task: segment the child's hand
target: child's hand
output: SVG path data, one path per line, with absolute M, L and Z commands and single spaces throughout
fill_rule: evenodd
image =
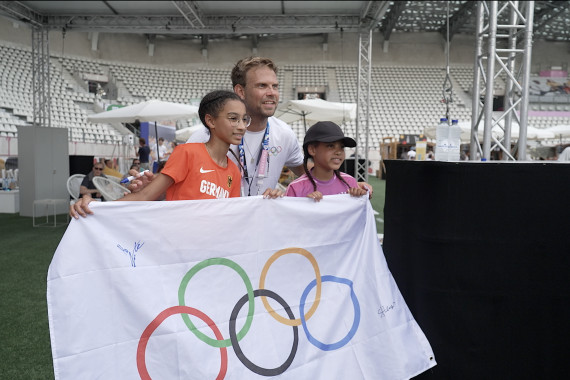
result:
M 348 193 L 352 196 L 358 197 L 361 196 L 368 194 L 368 191 L 364 189 L 360 188 L 350 188 L 348 191 Z
M 265 190 L 263 194 L 263 198 L 268 199 L 274 199 L 279 198 L 284 196 L 284 192 L 276 188 L 277 189 L 273 189 L 269 188 Z
M 360 189 L 363 189 L 368 191 L 369 193 L 369 199 L 373 198 L 372 197 L 373 191 L 373 187 L 367 183 L 365 182 L 358 182 L 358 185 Z
M 143 176 L 137 178 L 130 182 L 130 183 L 127 187 L 132 193 L 136 193 L 140 191 L 146 187 L 154 178 L 155 177 L 153 173 L 148 171 L 141 175 Z M 135 176 L 139 174 L 135 169 L 131 169 L 130 171 L 129 169 L 129 174 Z
M 315 202 L 319 202 L 323 197 L 322 193 L 318 191 L 315 191 L 307 195 L 308 198 L 310 198 L 314 199 Z
M 93 198 L 89 194 L 85 194 L 82 198 L 78 199 L 78 201 L 72 205 L 70 205 L 70 210 L 69 214 L 72 218 L 79 219 L 79 216 L 85 217 L 89 214 L 94 214 L 88 206 L 88 204 L 92 202 Z

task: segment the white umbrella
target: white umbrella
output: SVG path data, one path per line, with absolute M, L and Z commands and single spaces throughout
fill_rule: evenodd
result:
M 198 110 L 197 106 L 178 103 L 166 102 L 158 100 L 150 100 L 148 101 L 88 116 L 88 120 L 92 122 L 114 122 L 131 123 L 137 120 L 148 122 L 168 120 L 189 119 L 197 116 Z
M 192 126 L 176 130 L 176 140 L 179 142 L 186 143 L 192 134 L 201 129 L 207 127 L 204 127 L 202 123 L 199 123 Z
M 555 134 L 547 129 L 540 129 L 529 126 L 527 126 L 527 140 L 538 140 L 551 139 L 555 138 Z M 470 143 L 471 126 L 471 122 L 463 122 L 458 124 L 461 129 L 461 143 Z M 500 120 L 498 124 L 493 127 L 492 132 L 492 136 L 499 140 L 503 138 L 504 134 L 503 127 L 504 129 L 504 121 Z M 511 124 L 511 139 L 518 139 L 520 128 L 518 123 L 513 120 Z M 436 139 L 436 126 L 431 127 L 425 128 L 424 133 L 428 138 Z M 479 140 L 484 138 L 484 124 L 482 120 L 479 124 L 478 133 Z
M 306 131 L 307 122 L 311 124 L 321 121 L 331 121 L 340 124 L 345 121 L 356 120 L 356 103 L 344 103 L 330 102 L 320 99 L 306 99 L 304 100 L 290 100 L 282 107 L 277 111 L 275 116 L 288 123 L 291 123 L 298 120 L 303 120 Z
M 553 133 L 554 133 L 555 136 L 560 138 L 565 137 L 570 137 L 570 125 L 557 125 L 550 127 L 544 129 Z
M 470 142 L 471 130 L 471 122 L 459 122 L 458 125 L 461 129 L 461 136 L 460 134 L 461 143 L 465 144 Z M 432 139 L 436 139 L 436 130 L 437 126 L 433 125 L 424 129 L 424 133 L 427 137 Z M 498 139 L 499 139 L 503 136 L 503 132 L 499 126 L 495 126 L 492 131 L 492 135 Z M 479 122 L 478 137 L 483 140 L 483 122 Z
M 545 129 L 541 129 L 529 126 L 527 126 L 527 140 L 538 140 L 553 139 L 556 137 L 554 133 Z M 511 126 L 511 137 L 518 140 L 520 132 L 520 128 L 519 124 L 514 120 Z
M 184 119 L 189 119 L 197 116 L 198 110 L 197 106 L 178 103 L 167 102 L 158 100 L 150 100 L 148 101 L 88 116 L 88 120 L 92 122 L 113 122 L 132 123 L 138 120 L 142 122 L 155 122 L 155 131 L 157 147 L 157 152 L 159 152 L 158 140 L 157 121 Z

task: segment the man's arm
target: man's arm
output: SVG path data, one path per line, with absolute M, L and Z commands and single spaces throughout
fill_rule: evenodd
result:
M 89 189 L 85 186 L 81 185 L 80 188 L 80 194 L 83 195 L 87 195 L 87 194 L 91 195 L 92 194 L 96 194 L 97 197 L 99 193 L 97 189 Z
M 300 166 L 292 167 L 287 167 L 298 177 L 304 174 L 304 166 L 302 165 L 298 165 Z

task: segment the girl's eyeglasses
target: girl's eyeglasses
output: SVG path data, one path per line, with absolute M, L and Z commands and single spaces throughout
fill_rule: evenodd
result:
M 229 116 L 228 119 L 230 121 L 230 125 L 233 127 L 238 127 L 240 121 L 243 123 L 245 128 L 249 127 L 249 126 L 251 123 L 251 118 L 249 115 L 245 115 L 244 117 L 240 119 L 239 117 L 235 116 Z

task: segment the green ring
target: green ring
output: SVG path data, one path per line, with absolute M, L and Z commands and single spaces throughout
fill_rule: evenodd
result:
M 236 262 L 223 258 L 212 258 L 202 261 L 193 267 L 186 273 L 181 282 L 178 294 L 179 302 L 180 306 L 186 306 L 184 302 L 186 289 L 190 280 L 197 272 L 206 267 L 213 265 L 224 265 L 234 270 L 240 275 L 246 286 L 249 305 L 248 312 L 245 324 L 237 335 L 238 341 L 242 339 L 248 332 L 253 319 L 254 309 L 254 297 L 253 288 L 249 278 L 243 269 Z M 196 337 L 211 346 L 219 348 L 232 346 L 231 339 L 219 340 L 214 339 L 199 331 L 192 322 L 187 314 L 180 314 L 183 320 L 190 331 L 196 335 Z

